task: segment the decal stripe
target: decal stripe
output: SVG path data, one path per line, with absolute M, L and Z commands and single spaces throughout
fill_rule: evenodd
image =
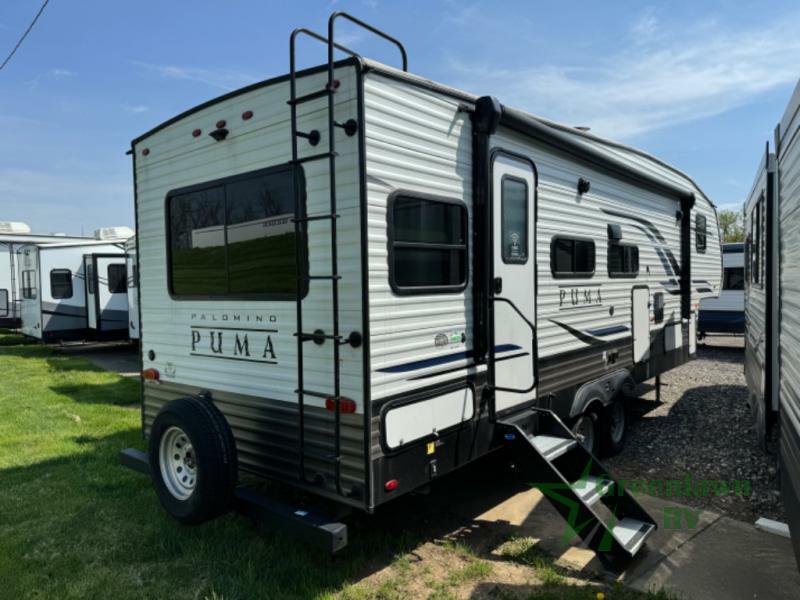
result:
M 592 329 L 586 331 L 591 335 L 601 337 L 629 331 L 629 327 L 622 325 L 618 325 L 614 326 L 609 326 L 604 328 Z
M 592 346 L 598 347 L 606 345 L 606 342 L 591 335 L 560 322 L 552 319 L 550 321 L 561 327 L 581 341 Z
M 376 372 L 387 373 L 402 373 L 431 367 L 449 363 L 464 359 L 471 358 L 473 354 L 473 350 L 469 350 L 447 355 L 419 360 L 380 369 Z M 521 347 L 513 344 L 503 344 L 495 347 L 495 353 L 499 353 L 522 349 Z

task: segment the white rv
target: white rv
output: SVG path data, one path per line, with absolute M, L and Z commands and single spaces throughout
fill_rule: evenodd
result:
M 127 278 L 128 312 L 128 337 L 132 340 L 139 340 L 140 336 L 139 317 L 138 284 L 138 276 L 136 246 L 136 238 L 133 236 L 125 243 Z
M 52 234 L 33 234 L 27 224 L 16 222 L 0 222 L 0 327 L 7 328 L 18 328 L 21 324 L 21 317 L 20 308 L 22 300 L 22 287 L 17 275 L 18 270 L 17 265 L 19 249 L 24 245 L 31 244 L 59 243 L 92 240 L 90 238 Z
M 746 318 L 745 351 L 745 372 L 759 440 L 763 444 L 773 432 L 777 433 L 782 495 L 797 560 L 800 568 L 800 352 L 800 194 L 800 142 L 797 135 L 800 124 L 800 81 L 798 83 L 783 116 L 775 129 L 774 154 L 767 148 L 757 172 L 753 187 L 745 206 L 745 314 Z
M 333 62 L 334 42 L 302 29 L 292 34 L 291 73 L 237 90 L 178 115 L 133 141 L 143 368 L 143 426 L 149 441 L 149 469 L 160 500 L 169 513 L 183 522 L 203 522 L 230 507 L 238 470 L 280 480 L 367 512 L 506 444 L 525 454 L 532 481 L 563 484 L 570 494 L 583 473 L 590 481 L 574 498 L 584 516 L 604 526 L 583 530 L 591 546 L 635 554 L 656 524 L 621 490 L 610 522 L 601 516 L 610 479 L 587 449 L 613 451 L 621 446 L 626 420 L 620 392 L 693 358 L 699 300 L 720 293 L 721 253 L 715 207 L 688 176 L 644 152 L 507 107 L 491 96 L 478 97 L 357 56 Z M 299 35 L 322 40 L 330 53 L 327 65 L 296 72 L 293 45 Z M 346 17 L 399 46 L 397 41 L 341 12 L 329 22 Z
M 112 337 L 120 331 L 127 332 L 127 296 L 125 256 L 122 244 L 103 241 L 83 241 L 41 245 L 28 244 L 19 250 L 18 275 L 22 289 L 21 317 L 23 334 L 44 341 L 54 341 L 95 337 Z
M 720 333 L 727 334 L 744 334 L 744 243 L 727 243 L 722 245 L 723 261 L 722 290 L 717 298 L 706 298 L 701 301 L 698 322 L 698 333 L 701 338 L 708 334 Z

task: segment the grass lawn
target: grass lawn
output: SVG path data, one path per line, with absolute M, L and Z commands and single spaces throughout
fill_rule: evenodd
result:
M 513 540 L 490 552 L 479 552 L 434 533 L 428 517 L 399 519 L 391 511 L 350 529 L 351 545 L 335 558 L 260 528 L 233 514 L 199 527 L 181 527 L 161 510 L 148 479 L 118 466 L 117 453 L 122 447 L 142 447 L 137 382 L 98 369 L 84 359 L 68 357 L 51 348 L 24 343 L 22 337 L 0 332 L 0 371 L 4 376 L 0 394 L 0 598 L 21 598 L 164 598 L 175 599 L 334 598 L 357 599 L 419 597 L 441 599 L 458 597 L 595 599 L 599 590 L 609 599 L 668 598 L 663 594 L 645 595 L 577 579 L 557 568 L 524 540 Z

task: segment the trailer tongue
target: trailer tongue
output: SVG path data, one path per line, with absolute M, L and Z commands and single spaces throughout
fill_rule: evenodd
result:
M 646 539 L 657 527 L 656 523 L 623 486 L 616 481 L 553 412 L 545 409 L 534 409 L 498 422 L 506 443 L 510 445 L 519 462 L 518 466 L 534 486 L 540 489 L 567 522 L 564 543 L 568 542 L 576 535 L 580 536 L 588 547 L 597 552 L 610 552 L 616 555 L 632 557 L 639 551 Z

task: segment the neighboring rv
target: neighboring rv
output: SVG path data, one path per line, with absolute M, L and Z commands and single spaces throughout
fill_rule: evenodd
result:
M 133 141 L 143 369 L 143 427 L 149 442 L 150 473 L 163 507 L 183 523 L 204 521 L 230 508 L 238 470 L 284 481 L 367 512 L 508 443 L 528 459 L 520 462 L 532 481 L 562 485 L 579 510 L 589 544 L 635 554 L 656 525 L 624 490 L 615 495 L 611 523 L 599 515 L 612 481 L 590 452 L 619 450 L 627 419 L 620 393 L 695 356 L 697 307 L 702 299 L 720 293 L 721 257 L 716 208 L 688 176 L 644 152 L 504 106 L 491 96 L 478 97 L 357 56 L 300 72 L 294 70 L 294 42 L 300 31 L 293 33 L 291 73 L 235 91 L 171 119 Z
M 728 243 L 722 245 L 723 263 L 722 290 L 717 298 L 706 298 L 701 301 L 698 324 L 698 333 L 701 338 L 708 334 L 743 334 L 745 330 L 744 303 L 744 243 Z
M 29 226 L 24 223 L 2 221 L 0 225 L 0 327 L 7 328 L 18 328 L 21 324 L 21 317 L 22 287 L 17 275 L 18 270 L 17 265 L 19 249 L 24 245 L 31 244 L 59 243 L 88 241 L 94 238 L 79 237 L 56 234 L 32 234 Z
M 127 276 L 128 314 L 128 335 L 131 340 L 136 340 L 140 339 L 138 286 L 138 277 L 137 258 L 136 237 L 132 236 L 125 244 Z
M 796 133 L 800 127 L 800 81 L 798 83 L 783 116 L 775 129 L 774 154 L 767 148 L 757 173 L 754 185 L 745 206 L 745 232 L 747 236 L 745 258 L 745 297 L 746 301 L 745 372 L 759 440 L 763 445 L 773 433 L 777 433 L 782 495 L 797 560 L 800 568 L 800 351 L 800 215 L 800 142 Z
M 124 250 L 121 243 L 110 243 L 103 241 L 84 241 L 42 245 L 27 244 L 19 250 L 18 275 L 22 289 L 21 317 L 23 334 L 44 341 L 55 341 L 114 336 L 119 330 L 127 331 L 127 294 Z

